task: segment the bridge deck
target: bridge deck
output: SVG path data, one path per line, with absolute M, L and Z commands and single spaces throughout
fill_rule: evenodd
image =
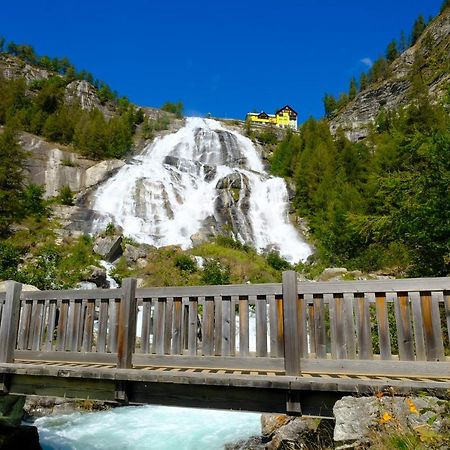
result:
M 283 284 L 136 289 L 135 280 L 127 279 L 119 290 L 21 292 L 19 283 L 10 283 L 8 292 L 0 296 L 0 376 L 3 390 L 16 394 L 32 394 L 128 402 L 296 413 L 330 416 L 334 402 L 343 395 L 382 392 L 404 394 L 425 391 L 444 397 L 450 393 L 450 278 L 327 283 L 297 283 L 295 273 L 283 274 Z M 256 324 L 255 336 L 250 331 L 250 317 Z M 137 327 L 138 310 L 141 324 Z

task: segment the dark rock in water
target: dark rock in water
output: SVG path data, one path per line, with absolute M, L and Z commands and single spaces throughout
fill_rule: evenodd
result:
M 0 395 L 0 424 L 11 426 L 16 426 L 20 425 L 23 417 L 23 409 L 25 402 L 25 397 L 19 396 L 9 395 Z
M 15 426 L 5 425 L 0 423 L 0 450 L 41 450 L 41 447 L 39 443 L 39 436 L 37 428 L 33 426 Z
M 29 450 L 40 449 L 38 432 L 36 427 L 26 426 L 20 425 L 23 419 L 24 411 L 25 397 L 21 396 L 7 395 L 0 395 L 0 450 L 12 450 L 25 449 Z
M 91 272 L 89 276 L 87 277 L 86 281 L 94 283 L 98 288 L 110 288 L 109 283 L 107 279 L 107 275 L 105 270 L 101 268 L 94 266 L 90 266 L 90 268 L 89 268 Z
M 99 236 L 95 240 L 93 248 L 94 252 L 103 257 L 106 261 L 112 262 L 116 259 L 122 255 L 122 246 L 121 248 L 122 240 L 122 236 L 104 236 L 106 237 Z

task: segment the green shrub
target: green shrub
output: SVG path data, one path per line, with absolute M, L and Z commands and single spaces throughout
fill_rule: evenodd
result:
M 191 256 L 184 254 L 177 256 L 174 263 L 175 267 L 176 267 L 182 271 L 184 271 L 190 273 L 194 273 L 197 269 L 197 263 Z
M 64 186 L 60 189 L 58 199 L 59 201 L 62 205 L 71 206 L 75 203 L 74 202 L 73 194 L 69 186 Z
M 20 253 L 15 246 L 9 243 L 5 242 L 0 242 L 0 280 L 17 279 L 17 269 L 20 262 Z
M 278 251 L 274 250 L 272 250 L 266 254 L 266 259 L 269 265 L 275 269 L 280 271 L 287 270 L 291 269 L 292 267 L 289 262 L 284 259 L 279 253 Z
M 219 260 L 211 259 L 205 263 L 201 279 L 202 283 L 206 285 L 219 285 L 230 284 L 230 278 L 231 274 L 230 267 L 221 264 Z
M 42 218 L 48 214 L 48 209 L 45 201 L 43 197 L 44 191 L 43 186 L 30 183 L 32 184 L 27 185 L 23 192 L 22 197 L 22 203 L 25 215 L 31 215 L 37 218 Z

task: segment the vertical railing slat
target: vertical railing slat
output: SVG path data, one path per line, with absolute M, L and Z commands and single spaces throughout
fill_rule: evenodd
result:
M 298 298 L 297 275 L 295 271 L 287 271 L 282 273 L 283 303 L 284 342 L 285 355 L 284 353 L 284 365 L 286 375 L 291 375 L 295 376 L 300 375 L 301 371 L 300 358 L 300 333 L 298 319 Z
M 88 299 L 86 305 L 85 317 L 84 324 L 82 344 L 82 348 L 83 352 L 92 352 L 93 336 L 94 313 L 95 311 L 95 299 Z
M 333 294 L 324 294 L 323 298 L 328 304 L 329 312 L 330 334 L 330 341 L 331 359 L 337 359 L 336 340 L 336 321 L 335 300 Z
M 424 333 L 422 316 L 422 312 L 420 294 L 419 292 L 410 292 L 408 296 L 412 307 L 413 317 L 414 339 L 415 343 L 416 359 L 419 361 L 426 361 L 427 357 L 426 356 L 425 340 Z
M 213 355 L 214 351 L 214 297 L 205 297 L 205 305 L 203 311 L 202 337 L 202 352 L 204 356 L 209 356 Z
M 222 356 L 231 356 L 231 333 L 234 333 L 235 331 L 231 329 L 231 318 L 232 310 L 231 306 L 232 302 L 231 297 L 226 297 L 228 298 L 223 298 L 222 303 L 222 337 L 221 350 Z
M 57 351 L 64 351 L 66 346 L 67 330 L 67 326 L 69 307 L 69 299 L 62 299 L 60 303 L 58 323 L 57 338 Z
M 316 344 L 316 358 L 326 358 L 327 354 L 326 345 L 326 338 L 325 317 L 324 300 L 322 295 L 314 297 L 314 321 Z
M 399 352 L 399 359 L 409 361 L 414 360 L 413 335 L 412 330 L 409 302 L 408 296 L 406 292 L 398 292 L 396 300 L 394 304 L 395 306 L 395 312 L 397 332 Z
M 197 329 L 198 307 L 198 299 L 195 297 L 189 299 L 189 312 L 188 319 L 189 317 L 188 332 L 188 354 L 191 356 L 195 356 L 197 353 Z
M 170 297 L 166 299 L 165 321 L 164 328 L 164 354 L 171 354 L 172 331 L 173 311 L 173 299 L 174 298 Z
M 256 356 L 263 357 L 267 356 L 267 302 L 265 296 L 259 296 L 261 297 L 256 299 Z
M 336 359 L 347 359 L 347 348 L 345 340 L 345 328 L 344 300 L 342 295 L 334 295 L 334 325 L 335 329 L 336 351 Z
M 146 354 L 150 352 L 150 345 L 151 323 L 151 307 L 152 305 L 151 298 L 142 298 L 142 309 L 141 332 L 141 341 L 140 352 Z
M 109 303 L 110 299 L 100 299 L 99 309 L 98 332 L 96 350 L 98 352 L 106 352 L 107 338 L 108 316 Z
M 369 360 L 373 359 L 373 353 L 370 318 L 370 310 L 369 308 L 371 296 L 374 300 L 374 294 L 359 294 L 355 296 L 356 305 L 355 303 L 357 329 L 358 349 L 358 357 L 362 360 Z
M 14 363 L 14 352 L 16 345 L 20 311 L 20 299 L 22 284 L 12 281 L 7 281 L 6 294 L 0 326 L 0 362 L 5 363 Z
M 231 303 L 230 326 L 230 356 L 235 356 L 236 354 L 236 336 L 237 332 L 236 327 L 236 309 L 239 301 L 239 297 L 235 295 L 231 297 Z
M 221 356 L 222 352 L 222 313 L 223 315 L 222 306 L 223 302 L 221 296 L 215 296 L 214 299 L 214 328 L 213 326 L 214 332 L 214 356 Z
M 245 357 L 249 356 L 249 302 L 248 297 L 242 296 L 239 300 L 239 354 L 241 357 Z
M 49 352 L 53 350 L 53 344 L 54 334 L 56 322 L 56 313 L 57 301 L 49 298 L 48 312 L 48 316 L 46 329 L 46 333 L 44 350 Z
M 390 360 L 392 356 L 391 349 L 390 331 L 389 327 L 388 312 L 387 306 L 386 297 L 385 293 L 376 293 L 376 309 L 379 341 L 380 353 L 381 359 L 386 360 Z
M 172 350 L 172 354 L 177 355 L 182 354 L 182 297 L 175 297 L 173 305 L 173 329 Z

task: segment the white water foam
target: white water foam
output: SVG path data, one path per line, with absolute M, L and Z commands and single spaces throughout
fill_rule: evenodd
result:
M 285 183 L 281 178 L 271 177 L 266 172 L 256 149 L 250 140 L 237 132 L 226 129 L 218 122 L 210 119 L 188 118 L 185 126 L 177 132 L 155 140 L 142 153 L 124 166 L 96 192 L 93 208 L 103 218 L 97 221 L 95 231 L 101 231 L 110 221 L 122 227 L 125 234 L 140 242 L 156 246 L 179 245 L 185 249 L 192 246 L 191 236 L 197 234 L 207 218 L 213 218 L 220 223 L 223 219 L 223 207 L 216 205 L 220 194 L 218 186 L 226 177 L 234 174 L 240 177 L 241 187 L 245 186 L 249 193 L 249 198 L 244 198 L 245 189 L 240 188 L 239 199 L 234 206 L 234 232 L 238 239 L 253 245 L 260 251 L 273 247 L 277 248 L 282 256 L 292 262 L 306 259 L 311 253 L 311 249 L 302 239 L 297 231 L 289 221 L 288 212 L 288 195 Z
M 216 450 L 223 449 L 225 444 L 248 438 L 260 434 L 260 414 L 199 409 L 177 408 L 158 406 L 145 406 L 141 407 L 123 407 L 104 412 L 84 413 L 74 413 L 69 415 L 38 418 L 34 424 L 38 428 L 42 450 L 126 450 Z

